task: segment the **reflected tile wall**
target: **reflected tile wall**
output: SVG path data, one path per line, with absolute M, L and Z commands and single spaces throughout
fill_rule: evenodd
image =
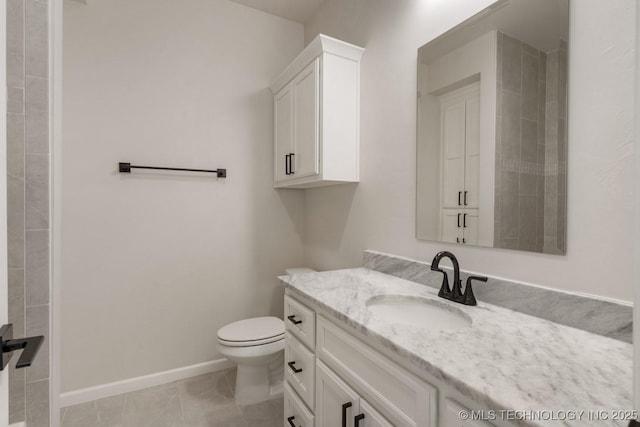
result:
M 14 324 L 15 335 L 42 334 L 46 336 L 45 343 L 31 368 L 18 370 L 14 368 L 17 358 L 13 358 L 9 376 L 9 423 L 16 423 L 26 421 L 29 427 L 49 426 L 49 279 L 48 275 L 49 243 L 49 188 L 48 73 L 48 0 L 7 0 L 7 76 L 8 94 L 7 135 L 8 213 L 9 321 Z

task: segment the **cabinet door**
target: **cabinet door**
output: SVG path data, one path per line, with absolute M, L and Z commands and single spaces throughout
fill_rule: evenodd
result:
M 274 139 L 275 143 L 274 158 L 274 176 L 276 182 L 287 180 L 294 176 L 286 174 L 287 168 L 286 161 L 289 154 L 293 152 L 294 123 L 293 120 L 293 98 L 292 85 L 290 84 L 279 91 L 274 97 Z
M 441 111 L 442 117 L 442 129 L 441 134 L 442 142 L 443 176 L 442 202 L 444 208 L 454 208 L 462 205 L 462 193 L 464 189 L 465 145 L 465 99 L 454 99 L 442 103 Z
M 292 82 L 294 97 L 294 138 L 295 146 L 293 163 L 294 165 L 292 177 L 295 179 L 319 173 L 319 63 L 321 59 L 317 58 L 302 71 Z
M 479 227 L 479 216 L 477 210 L 471 210 L 463 213 L 463 233 L 464 243 L 476 245 L 478 243 Z
M 291 427 L 292 424 L 297 427 L 314 427 L 314 419 L 313 415 L 299 399 L 295 392 L 291 389 L 289 385 L 285 383 L 284 388 L 284 397 L 283 401 L 284 405 L 284 427 Z
M 441 222 L 442 226 L 441 241 L 452 243 L 461 243 L 463 237 L 461 232 L 462 220 L 462 215 L 460 211 L 456 209 L 442 209 L 442 218 Z
M 365 416 L 358 422 L 357 427 L 392 427 L 394 426 L 390 423 L 378 412 L 367 402 L 363 399 L 360 400 L 360 414 Z
M 466 142 L 465 157 L 465 179 L 463 200 L 463 204 L 467 207 L 478 208 L 479 201 L 478 197 L 479 189 L 479 172 L 480 150 L 480 99 L 479 90 L 476 90 L 468 95 L 466 102 L 466 134 L 465 138 Z
M 354 417 L 360 413 L 359 395 L 354 391 L 334 373 L 321 362 L 318 361 L 316 367 L 316 400 L 315 417 L 317 426 L 336 427 L 340 427 L 344 425 L 350 427 L 354 427 Z M 343 424 L 343 415 L 346 422 L 346 424 Z M 343 404 L 348 406 L 343 409 Z

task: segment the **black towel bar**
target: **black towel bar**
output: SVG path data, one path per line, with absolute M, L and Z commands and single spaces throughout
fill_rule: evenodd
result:
M 201 169 L 179 168 L 148 166 L 131 165 L 130 163 L 120 162 L 119 165 L 119 173 L 130 173 L 132 169 L 145 169 L 160 170 L 181 171 L 196 172 L 211 173 L 215 173 L 218 178 L 226 178 L 227 174 L 226 169 L 221 169 L 209 170 Z

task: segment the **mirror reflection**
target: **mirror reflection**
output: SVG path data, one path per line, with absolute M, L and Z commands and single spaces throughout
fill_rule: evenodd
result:
M 418 49 L 417 148 L 417 215 L 416 234 L 418 239 L 564 255 L 566 248 L 567 76 L 568 0 L 510 0 L 497 3 L 455 28 Z

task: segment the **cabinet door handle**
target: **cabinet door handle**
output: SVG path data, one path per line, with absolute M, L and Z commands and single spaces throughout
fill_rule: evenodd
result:
M 289 175 L 289 154 L 285 155 L 285 175 Z
M 460 239 L 458 236 L 456 239 L 457 244 L 458 243 L 460 243 Z
M 458 194 L 458 204 L 459 206 L 462 205 L 461 199 L 462 195 L 462 191 L 459 191 Z
M 347 411 L 352 405 L 352 403 L 351 402 L 347 402 L 342 405 L 342 427 L 347 427 Z
M 365 418 L 365 414 L 360 414 L 354 417 L 355 426 L 353 427 L 359 427 L 360 421 L 364 419 Z
M 466 223 L 467 215 L 466 212 L 463 216 L 463 228 L 466 228 L 467 226 L 467 221 Z
M 468 191 L 464 191 L 464 205 L 467 206 L 467 197 Z
M 459 212 L 457 215 L 457 227 L 459 228 L 461 227 L 460 220 L 461 215 Z
M 466 244 L 466 238 L 463 238 L 463 244 Z
M 296 320 L 295 315 L 289 315 L 291 316 L 287 316 L 287 319 L 295 325 L 297 325 L 303 323 L 303 321 L 301 320 Z
M 287 420 L 288 422 L 290 427 L 296 427 L 296 426 L 293 421 L 294 421 L 295 417 L 296 416 L 290 416 L 292 417 L 288 417 Z
M 304 370 L 300 368 L 296 368 L 295 365 L 296 361 L 290 361 L 292 362 L 288 362 L 287 364 L 292 371 L 296 374 L 301 372 Z
M 293 169 L 293 158 L 295 154 L 296 153 L 290 153 L 289 156 L 289 174 L 294 175 L 292 174 L 296 174 L 295 173 Z

